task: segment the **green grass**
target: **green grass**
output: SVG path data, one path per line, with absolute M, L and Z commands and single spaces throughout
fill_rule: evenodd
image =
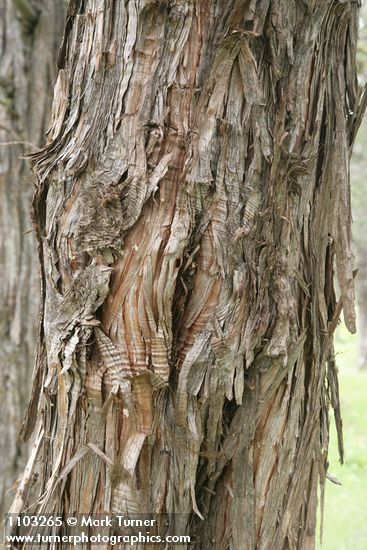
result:
M 337 361 L 339 373 L 341 400 L 344 430 L 344 438 L 346 463 L 343 467 L 339 463 L 335 428 L 332 421 L 329 457 L 329 472 L 341 482 L 343 486 L 338 486 L 326 480 L 326 491 L 323 542 L 316 541 L 318 550 L 367 550 L 367 370 L 363 371 L 357 369 L 357 337 L 349 334 L 344 326 L 340 326 L 337 331 L 336 345 Z

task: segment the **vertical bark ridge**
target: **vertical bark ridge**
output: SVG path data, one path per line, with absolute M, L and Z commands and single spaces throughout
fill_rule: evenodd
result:
M 150 2 L 92 0 L 70 3 L 55 92 L 52 123 L 46 148 L 31 157 L 39 182 L 35 200 L 36 212 L 46 212 L 40 223 L 46 285 L 44 297 L 44 388 L 40 406 L 46 411 L 42 455 L 47 464 L 41 478 L 39 510 L 98 512 L 103 511 L 172 513 L 170 527 L 195 535 L 197 548 L 301 549 L 314 547 L 318 479 L 325 481 L 328 439 L 326 363 L 329 357 L 336 303 L 332 280 L 335 255 L 342 302 L 348 327 L 354 331 L 352 255 L 350 251 L 350 213 L 348 158 L 353 121 L 360 117 L 354 61 L 357 8 L 356 3 L 264 1 Z M 331 404 L 338 408 L 338 397 L 334 392 Z

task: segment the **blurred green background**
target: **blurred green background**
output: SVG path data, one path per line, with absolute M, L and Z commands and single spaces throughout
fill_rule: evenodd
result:
M 337 329 L 336 340 L 336 357 L 339 370 L 340 389 L 344 431 L 345 458 L 346 462 L 342 467 L 339 462 L 335 425 L 331 418 L 331 435 L 329 457 L 329 472 L 341 482 L 341 486 L 336 485 L 330 481 L 326 480 L 323 540 L 321 545 L 318 533 L 317 550 L 367 550 L 367 368 L 359 367 L 358 354 L 358 336 L 349 334 L 343 324 Z
M 358 333 L 354 335 L 349 334 L 344 324 L 340 325 L 336 332 L 335 350 L 339 375 L 341 402 L 344 432 L 345 463 L 342 467 L 339 461 L 336 432 L 332 412 L 330 411 L 331 434 L 329 452 L 329 472 L 343 484 L 339 486 L 326 480 L 323 535 L 322 544 L 318 532 L 316 550 L 367 550 L 367 122 L 366 117 L 362 124 L 353 152 L 351 167 L 353 226 L 353 237 L 356 266 L 359 270 L 356 279 L 356 291 L 358 322 Z M 367 0 L 362 5 L 357 61 L 361 84 L 367 82 Z M 321 522 L 319 510 L 319 532 Z

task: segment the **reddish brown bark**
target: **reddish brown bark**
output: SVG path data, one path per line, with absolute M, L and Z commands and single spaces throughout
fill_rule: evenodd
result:
M 33 427 L 38 394 L 42 411 L 40 497 L 33 509 L 52 512 L 144 512 L 182 514 L 179 525 L 170 515 L 170 529 L 195 536 L 195 548 L 306 549 L 314 547 L 318 481 L 324 483 L 327 464 L 329 397 L 326 382 L 326 364 L 330 358 L 328 378 L 335 408 L 339 407 L 331 345 L 336 306 L 333 284 L 335 260 L 346 324 L 355 330 L 352 260 L 350 249 L 349 152 L 365 105 L 356 81 L 355 58 L 357 4 L 349 2 L 222 1 L 114 2 L 107 0 L 71 1 L 55 90 L 52 124 L 46 148 L 31 158 L 39 183 L 35 201 L 44 282 L 43 314 L 38 361 L 39 376 L 25 431 Z M 19 492 L 12 511 L 20 511 L 25 505 L 24 493 Z

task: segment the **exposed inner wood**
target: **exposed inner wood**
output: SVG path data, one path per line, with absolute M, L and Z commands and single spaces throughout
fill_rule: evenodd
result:
M 170 530 L 195 535 L 195 549 L 308 549 L 314 546 L 318 481 L 323 487 L 327 468 L 329 401 L 340 414 L 330 326 L 336 307 L 333 278 L 335 262 L 346 324 L 355 331 L 352 253 L 350 247 L 349 155 L 364 101 L 356 80 L 355 55 L 358 5 L 354 3 L 272 0 L 143 1 L 75 0 L 69 4 L 47 146 L 31 158 L 39 183 L 34 203 L 42 251 L 41 259 L 45 284 L 38 364 L 43 382 L 39 406 L 45 431 L 42 449 L 38 511 L 149 512 L 186 515 L 170 517 Z M 34 425 L 39 389 L 30 407 L 25 433 Z

